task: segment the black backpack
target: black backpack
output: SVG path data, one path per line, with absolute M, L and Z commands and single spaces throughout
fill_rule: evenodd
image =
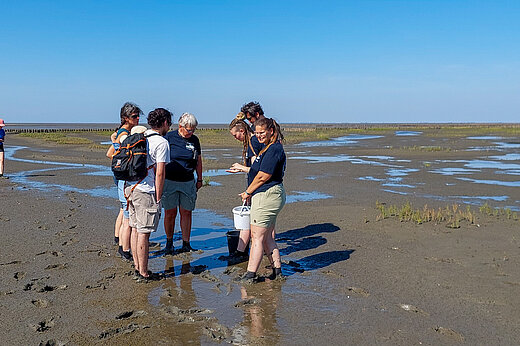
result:
M 127 137 L 121 144 L 119 149 L 115 153 L 112 158 L 111 168 L 116 179 L 128 181 L 135 181 L 144 179 L 146 177 L 148 169 L 152 167 L 147 167 L 147 142 L 146 138 L 155 135 L 160 135 L 156 133 L 145 135 L 141 133 L 137 133 Z

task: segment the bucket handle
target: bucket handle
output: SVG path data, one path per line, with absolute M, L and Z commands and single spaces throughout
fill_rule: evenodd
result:
M 247 206 L 245 206 L 246 200 L 244 200 L 240 210 L 239 216 L 243 216 L 242 215 L 245 209 L 246 212 L 247 210 Z

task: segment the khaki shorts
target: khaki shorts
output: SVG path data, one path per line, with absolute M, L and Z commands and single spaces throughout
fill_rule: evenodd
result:
M 166 179 L 165 180 L 162 197 L 161 198 L 162 205 L 166 211 L 167 210 L 175 208 L 181 206 L 183 209 L 191 211 L 195 209 L 196 202 L 197 196 L 196 184 L 194 180 L 191 180 L 187 182 L 179 182 Z
M 274 186 L 273 186 L 266 191 L 257 193 L 251 199 L 250 221 L 252 225 L 268 228 L 275 225 L 277 216 L 285 204 L 286 196 L 283 184 L 279 184 Z
M 156 231 L 161 215 L 161 205 L 156 202 L 155 193 L 145 193 L 135 189 L 131 192 L 132 185 L 125 189 L 126 196 L 130 195 L 128 200 L 129 216 L 129 223 L 131 227 L 136 228 L 138 233 L 150 233 Z

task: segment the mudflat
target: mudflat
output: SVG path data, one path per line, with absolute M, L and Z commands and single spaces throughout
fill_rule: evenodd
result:
M 150 269 L 161 274 L 162 280 L 142 284 L 134 280 L 131 264 L 116 256 L 112 227 L 119 207 L 104 149 L 75 145 L 59 145 L 15 135 L 6 137 L 6 179 L 0 180 L 0 254 L 2 330 L 2 344 L 198 344 L 228 343 L 239 344 L 512 344 L 520 344 L 520 245 L 519 208 L 520 138 L 516 134 L 457 132 L 424 129 L 405 131 L 375 131 L 353 134 L 329 141 L 285 145 L 288 161 L 284 183 L 289 199 L 278 219 L 276 230 L 287 280 L 244 284 L 235 281 L 247 265 L 226 262 L 227 248 L 226 232 L 233 228 L 231 209 L 240 204 L 238 195 L 245 187 L 245 176 L 223 172 L 240 157 L 241 147 L 212 147 L 202 142 L 210 182 L 200 190 L 193 220 L 192 245 L 198 252 L 164 257 L 154 254 L 166 242 L 163 227 L 151 236 Z M 177 226 L 174 247 L 179 248 L 180 238 Z M 96 142 L 107 140 L 89 133 Z

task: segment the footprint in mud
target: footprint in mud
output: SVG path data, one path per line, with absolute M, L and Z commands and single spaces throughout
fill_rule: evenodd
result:
M 261 301 L 260 299 L 254 298 L 249 298 L 240 301 L 234 304 L 234 307 L 239 308 L 248 306 L 255 305 L 259 304 Z
M 231 335 L 230 329 L 224 326 L 219 323 L 214 322 L 210 325 L 204 326 L 203 331 L 203 333 L 211 339 L 218 341 L 221 341 L 227 338 Z
M 345 288 L 345 293 L 354 296 L 363 297 L 365 298 L 371 295 L 370 294 L 370 293 L 364 289 L 362 288 L 354 287 L 350 286 Z
M 24 272 L 17 272 L 13 275 L 14 279 L 18 280 L 23 279 L 26 275 L 26 273 Z
M 212 274 L 211 274 L 209 270 L 205 270 L 200 274 L 200 278 L 204 279 L 211 282 L 220 282 L 221 280 Z
M 14 260 L 9 262 L 4 263 L 0 263 L 0 266 L 11 265 L 15 264 L 19 264 L 23 262 L 20 261 L 18 260 Z
M 72 238 L 62 243 L 61 246 L 67 246 L 72 244 L 75 243 L 79 242 L 80 241 L 74 238 Z
M 225 290 L 225 295 L 227 296 L 231 293 L 233 288 L 232 287 L 231 283 L 221 284 L 223 283 L 217 283 L 213 288 L 218 294 L 222 293 L 222 289 L 220 288 L 224 288 Z
M 99 288 L 106 289 L 109 285 L 112 280 L 116 277 L 116 273 L 113 273 L 100 279 L 96 281 L 96 283 L 92 285 L 88 285 L 84 288 L 89 289 L 94 289 Z M 132 272 L 131 272 L 132 274 L 134 273 Z
M 65 289 L 69 286 L 65 285 L 60 285 L 54 286 L 48 285 L 40 281 L 34 281 L 36 282 L 31 282 L 26 284 L 23 289 L 25 291 L 29 291 L 33 290 L 40 293 L 48 292 Z M 42 279 L 38 279 L 36 280 L 40 280 Z
M 140 325 L 133 323 L 125 327 L 116 328 L 112 328 L 104 331 L 97 337 L 100 339 L 106 339 L 114 336 L 120 334 L 128 334 L 140 329 L 145 329 L 150 328 L 150 326 L 144 325 Z
M 50 340 L 40 342 L 39 346 L 64 346 L 68 343 L 64 342 L 58 341 L 54 339 L 50 339 Z
M 344 277 L 345 275 L 332 270 L 325 270 L 321 272 L 324 274 L 329 275 L 335 277 Z
M 145 311 L 141 310 L 133 310 L 131 311 L 127 311 L 122 313 L 117 316 L 116 317 L 117 320 L 125 319 L 143 316 L 147 314 Z
M 213 311 L 208 309 L 195 308 L 187 309 L 181 309 L 177 307 L 172 305 L 173 306 L 167 306 L 161 309 L 163 313 L 169 317 L 174 319 L 177 323 L 190 323 L 207 321 L 212 318 L 206 315 L 213 313 Z
M 404 310 L 407 311 L 419 314 L 425 316 L 429 316 L 429 313 L 415 306 L 408 304 L 398 304 L 399 307 Z
M 45 270 L 56 269 L 64 269 L 68 267 L 68 263 L 61 263 L 63 264 L 58 264 L 48 265 L 45 269 Z
M 43 299 L 35 299 L 30 302 L 35 306 L 39 308 L 44 308 L 48 306 L 49 304 L 49 302 L 47 300 Z
M 434 328 L 433 328 L 436 332 L 440 334 L 451 338 L 457 341 L 458 342 L 464 342 L 465 339 L 463 335 L 457 332 L 452 329 L 439 326 L 438 326 Z
M 41 321 L 35 324 L 30 324 L 31 329 L 32 329 L 37 332 L 44 332 L 48 330 L 53 327 L 54 327 L 55 323 L 55 320 L 53 316 L 51 319 L 46 319 L 48 320 Z

